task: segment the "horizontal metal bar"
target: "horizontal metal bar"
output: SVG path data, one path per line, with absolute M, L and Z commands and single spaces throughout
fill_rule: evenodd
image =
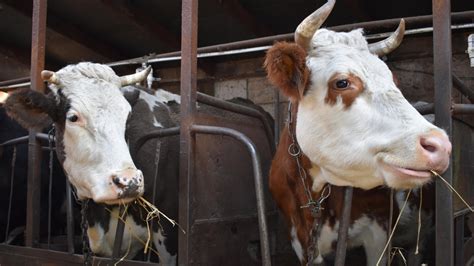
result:
M 434 113 L 434 105 L 433 103 L 430 103 L 423 105 L 415 107 L 415 108 L 419 113 L 423 115 L 430 114 Z
M 0 147 L 4 147 L 13 145 L 27 143 L 28 141 L 29 136 L 27 135 L 25 136 L 24 136 L 16 138 L 0 143 Z M 36 133 L 36 139 L 38 140 L 49 141 L 49 138 L 47 134 L 41 133 Z M 53 141 L 55 141 L 55 138 L 53 138 Z
M 457 75 L 453 74 L 452 75 L 453 83 L 454 85 L 457 89 L 459 91 L 465 96 L 466 96 L 471 103 L 474 103 L 474 89 L 468 87 Z
M 472 213 L 470 209 L 466 207 L 466 208 L 459 210 L 454 212 L 453 217 L 454 215 L 454 218 L 464 215 L 471 213 Z M 473 209 L 474 209 L 474 205 L 473 205 L 471 206 L 469 207 Z
M 140 149 L 145 143 L 151 139 L 155 138 L 171 136 L 180 134 L 180 127 L 172 127 L 170 128 L 159 129 L 152 131 L 151 131 L 144 135 L 139 138 L 136 143 L 134 147 L 131 151 L 132 158 L 135 158 L 137 154 Z
M 205 104 L 223 109 L 229 111 L 257 118 L 262 122 L 269 144 L 272 154 L 274 153 L 276 148 L 274 141 L 273 130 L 269 123 L 269 122 L 261 112 L 253 108 L 223 100 L 218 98 L 201 93 L 197 92 L 197 101 Z
M 452 113 L 458 115 L 474 114 L 474 104 L 453 104 L 452 109 Z

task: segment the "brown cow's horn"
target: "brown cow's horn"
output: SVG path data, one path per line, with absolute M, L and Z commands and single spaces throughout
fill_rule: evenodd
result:
M 59 80 L 55 72 L 47 70 L 43 70 L 41 73 L 41 79 L 42 77 L 43 81 L 47 81 L 49 83 L 58 85 L 59 84 Z
M 321 26 L 327 18 L 331 12 L 335 4 L 335 0 L 328 0 L 328 2 L 314 12 L 303 20 L 298 26 L 295 32 L 295 42 L 302 47 L 307 51 L 309 50 L 312 38 L 315 33 Z
M 369 44 L 369 48 L 370 52 L 379 56 L 381 56 L 385 55 L 389 53 L 398 47 L 401 43 L 403 39 L 405 31 L 405 23 L 404 19 L 401 19 L 398 27 L 397 30 L 388 37 L 385 39 L 375 43 Z
M 120 78 L 121 82 L 121 86 L 131 85 L 132 84 L 138 83 L 142 81 L 147 77 L 151 70 L 151 66 L 148 66 L 147 68 L 137 73 L 124 76 L 121 76 Z

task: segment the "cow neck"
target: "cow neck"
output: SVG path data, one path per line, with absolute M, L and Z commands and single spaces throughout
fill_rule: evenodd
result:
M 318 241 L 323 221 L 322 217 L 323 203 L 331 194 L 331 185 L 329 184 L 325 185 L 320 194 L 318 199 L 314 200 L 312 193 L 310 184 L 307 171 L 303 166 L 302 160 L 304 155 L 301 150 L 296 138 L 296 120 L 297 106 L 293 107 L 293 105 L 290 101 L 288 108 L 287 126 L 290 143 L 288 147 L 288 153 L 295 160 L 298 175 L 304 189 L 307 201 L 305 205 L 298 206 L 302 209 L 309 209 L 313 219 L 313 223 L 309 235 L 309 244 L 306 251 L 307 258 L 306 259 L 307 265 L 311 265 L 315 258 L 319 257 Z
M 290 101 L 288 107 L 287 124 L 288 135 L 289 137 L 288 154 L 291 156 L 296 164 L 296 169 L 305 192 L 308 202 L 304 205 L 299 207 L 304 208 L 321 208 L 321 204 L 328 198 L 331 192 L 331 188 L 330 184 L 326 184 L 320 192 L 315 194 L 319 196 L 318 200 L 313 200 L 312 186 L 313 180 L 310 178 L 308 178 L 308 170 L 312 167 L 314 167 L 307 156 L 302 152 L 300 147 L 296 138 L 296 117 L 298 106 L 298 104 L 294 104 Z

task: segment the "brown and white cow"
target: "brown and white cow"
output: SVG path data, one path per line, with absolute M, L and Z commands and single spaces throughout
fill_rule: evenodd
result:
M 322 225 L 318 242 L 320 254 L 324 256 L 334 251 L 338 224 L 342 208 L 342 191 L 337 186 L 350 186 L 361 189 L 355 189 L 348 246 L 364 246 L 367 257 L 367 265 L 375 265 L 387 239 L 389 190 L 375 187 L 382 186 L 397 189 L 416 188 L 428 183 L 433 179 L 429 170 L 444 172 L 448 166 L 451 144 L 445 132 L 425 120 L 406 100 L 394 82 L 392 74 L 384 62 L 377 57 L 395 49 L 401 42 L 404 32 L 404 20 L 400 22 L 399 28 L 387 39 L 374 44 L 368 44 L 361 29 L 348 32 L 336 32 L 325 29 L 319 29 L 332 10 L 336 0 L 331 0 L 304 20 L 297 28 L 295 34 L 295 43 L 276 43 L 267 53 L 265 63 L 269 81 L 291 100 L 293 123 L 283 131 L 277 151 L 272 164 L 269 183 L 272 194 L 287 221 L 294 249 L 302 264 L 306 263 L 309 236 L 313 223 L 313 219 L 308 208 L 300 208 L 308 202 L 295 159 L 289 153 L 289 146 L 293 143 L 290 133 L 294 135 L 302 153 L 300 160 L 309 180 L 307 181 L 314 199 L 319 199 L 326 183 L 333 185 L 332 192 L 325 202 L 321 220 Z

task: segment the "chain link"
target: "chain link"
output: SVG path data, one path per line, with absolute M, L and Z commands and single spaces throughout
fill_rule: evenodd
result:
M 323 209 L 322 204 L 331 194 L 331 187 L 329 183 L 325 185 L 319 199 L 315 201 L 312 196 L 311 191 L 307 183 L 307 174 L 301 163 L 300 158 L 302 153 L 294 133 L 293 128 L 292 105 L 290 101 L 288 108 L 287 125 L 288 127 L 289 135 L 292 141 L 288 148 L 288 152 L 295 160 L 297 164 L 298 173 L 303 186 L 308 202 L 304 205 L 300 206 L 300 209 L 309 208 L 313 219 L 313 224 L 309 235 L 310 239 L 308 247 L 306 251 L 307 253 L 307 261 L 306 265 L 313 265 L 314 260 L 319 256 L 318 239 L 321 228 L 321 218 Z

